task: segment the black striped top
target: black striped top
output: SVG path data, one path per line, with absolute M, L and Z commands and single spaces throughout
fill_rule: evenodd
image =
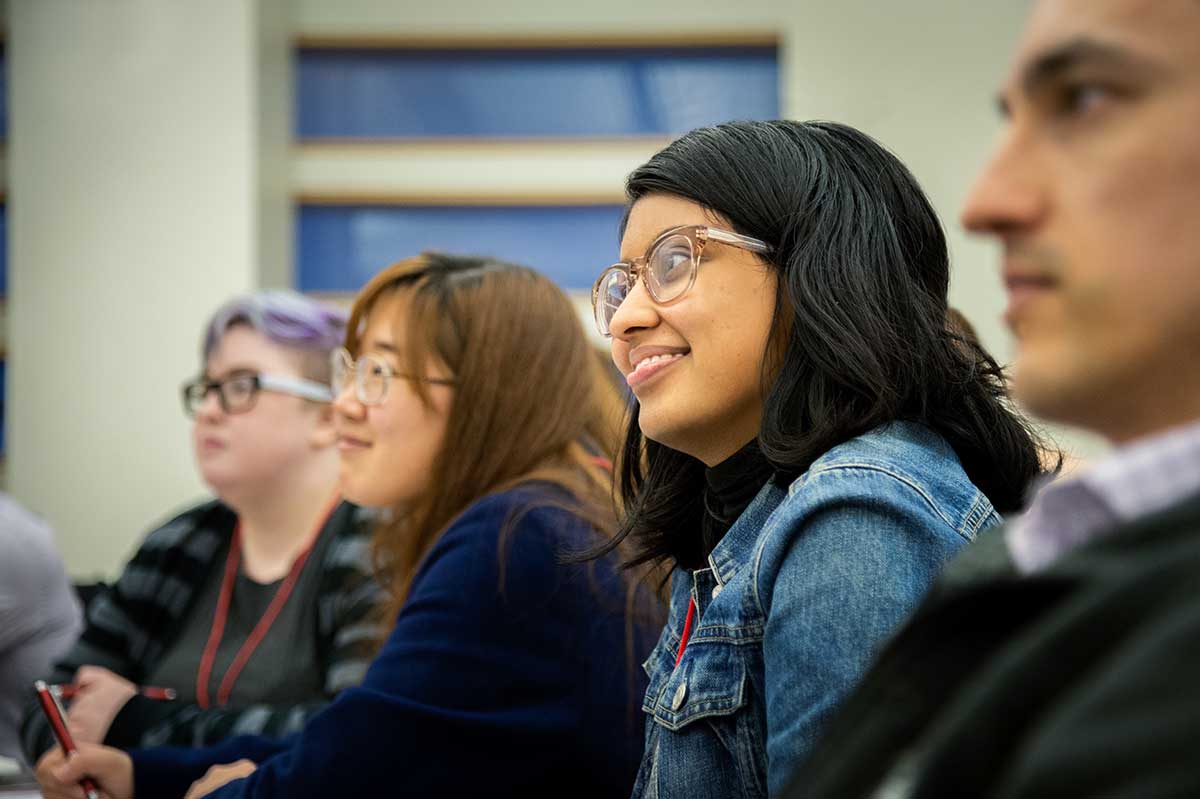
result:
M 334 510 L 320 534 L 323 543 L 312 554 L 319 559 L 304 568 L 319 567 L 318 587 L 308 613 L 314 627 L 320 690 L 308 700 L 281 705 L 259 704 L 205 708 L 178 702 L 158 702 L 138 696 L 130 700 L 115 719 L 104 743 L 123 748 L 160 745 L 204 746 L 240 734 L 286 735 L 298 730 L 342 689 L 359 684 L 382 636 L 378 612 L 384 592 L 371 574 L 369 548 L 373 514 L 344 502 Z M 190 621 L 203 586 L 222 565 L 237 520 L 233 511 L 219 501 L 209 501 L 183 512 L 148 535 L 115 584 L 96 597 L 86 611 L 86 626 L 80 640 L 55 667 L 48 680 L 68 683 L 81 665 L 102 666 L 136 683 L 143 682 Z M 27 706 L 21 733 L 22 749 L 32 763 L 55 743 L 35 700 Z

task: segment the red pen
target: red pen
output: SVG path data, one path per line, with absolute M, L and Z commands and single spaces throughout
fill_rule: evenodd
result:
M 62 750 L 68 757 L 76 753 L 77 749 L 66 725 L 64 719 L 64 712 L 58 695 L 57 686 L 48 686 L 44 681 L 38 680 L 34 686 L 39 698 L 42 709 Z M 96 784 L 91 778 L 85 776 L 79 782 L 85 793 L 87 799 L 99 799 L 99 792 Z
M 178 697 L 175 689 L 155 686 L 141 686 L 137 688 L 139 694 L 149 699 L 167 701 L 174 700 Z M 78 684 L 60 684 L 49 687 L 63 700 L 69 700 L 74 699 L 81 689 Z

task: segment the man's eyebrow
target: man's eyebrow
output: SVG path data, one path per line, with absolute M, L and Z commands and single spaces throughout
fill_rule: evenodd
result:
M 1033 60 L 1024 70 L 1020 82 L 1025 94 L 1034 94 L 1037 90 L 1072 70 L 1089 66 L 1117 67 L 1123 71 L 1136 70 L 1144 72 L 1158 70 L 1153 63 L 1125 48 L 1086 37 L 1080 37 L 1048 50 Z
M 1088 37 L 1081 36 L 1049 49 L 1032 59 L 1021 71 L 1018 82 L 1021 92 L 1028 97 L 1036 96 L 1065 75 L 1080 68 L 1096 66 L 1119 69 L 1122 74 L 1158 72 L 1159 67 L 1147 59 L 1132 52 L 1125 48 Z M 996 99 L 1001 116 L 1009 116 L 1010 99 L 1003 93 Z

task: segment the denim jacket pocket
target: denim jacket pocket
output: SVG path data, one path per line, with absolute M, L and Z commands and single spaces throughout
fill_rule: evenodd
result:
M 656 692 L 648 695 L 644 709 L 660 725 L 674 732 L 699 719 L 715 716 L 729 716 L 739 710 L 746 703 L 746 678 L 745 667 L 736 653 L 707 651 L 703 653 L 688 652 L 678 667 L 667 673 L 660 673 Z M 733 647 L 721 646 L 714 649 L 729 650 Z
M 662 795 L 661 786 L 672 786 L 671 796 L 707 797 L 711 796 L 757 798 L 766 796 L 765 774 L 766 770 L 764 733 L 761 714 L 756 711 L 749 671 L 747 648 L 723 641 L 690 645 L 678 667 L 674 667 L 674 653 L 666 652 L 671 661 L 662 660 L 651 678 L 654 691 L 648 692 L 644 709 L 648 715 L 647 742 L 653 761 L 648 782 L 656 783 L 655 790 L 644 789 L 638 796 Z

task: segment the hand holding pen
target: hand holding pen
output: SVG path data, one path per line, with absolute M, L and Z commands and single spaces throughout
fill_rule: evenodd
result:
M 53 687 L 47 685 L 44 681 L 38 680 L 34 687 L 37 693 L 41 708 L 47 719 L 54 735 L 64 756 L 69 758 L 77 753 L 77 748 L 66 725 L 65 716 L 57 690 L 57 686 Z M 99 792 L 96 784 L 90 777 L 81 776 L 77 783 L 81 786 L 87 799 L 99 799 Z
M 78 669 L 71 684 L 60 686 L 61 698 L 71 700 L 67 716 L 68 725 L 77 743 L 100 743 L 105 740 L 112 724 L 120 712 L 131 699 L 140 695 L 158 699 L 173 698 L 174 692 L 168 689 L 153 687 L 139 687 L 124 677 L 100 666 L 84 665 Z
M 35 686 L 42 709 L 60 745 L 40 758 L 36 768 L 36 776 L 46 799 L 77 799 L 82 794 L 87 799 L 98 799 L 100 787 L 110 799 L 124 799 L 133 795 L 132 761 L 120 750 L 75 740 L 70 731 L 61 701 L 85 693 L 95 685 L 68 684 L 51 686 L 39 680 Z M 148 686 L 137 687 L 130 684 L 134 693 L 157 699 L 175 699 L 175 692 L 171 689 Z M 81 669 L 76 678 L 96 678 Z M 86 666 L 102 676 L 111 672 Z
M 125 752 L 114 748 L 88 744 L 79 744 L 77 754 L 67 758 L 58 746 L 50 750 L 37 764 L 36 775 L 44 799 L 80 799 L 86 795 L 81 788 L 80 781 L 86 776 L 94 780 L 100 792 L 101 799 L 133 799 L 133 762 Z

